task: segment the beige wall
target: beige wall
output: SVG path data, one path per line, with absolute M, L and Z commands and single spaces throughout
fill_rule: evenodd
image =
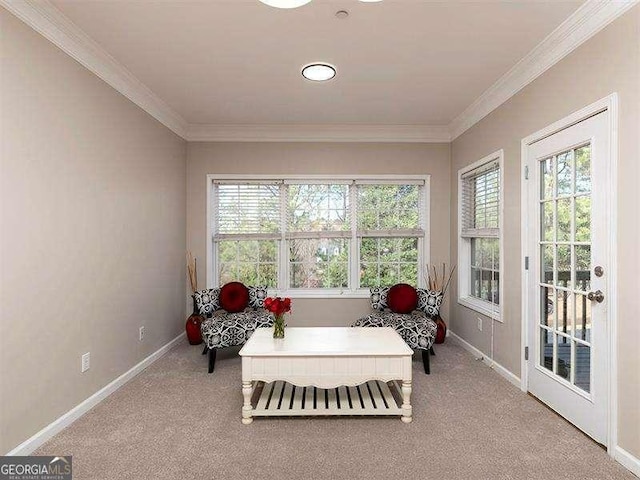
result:
M 0 270 L 0 453 L 6 453 L 180 334 L 184 329 L 186 143 L 5 10 L 0 8 L 1 101 Z M 80 374 L 81 354 L 91 351 L 91 370 Z M 146 326 L 146 339 L 138 342 L 138 326 Z
M 457 259 L 457 195 L 456 174 L 459 169 L 499 149 L 504 148 L 505 200 L 504 232 L 505 254 L 504 276 L 505 292 L 502 304 L 504 311 L 504 323 L 495 322 L 494 360 L 520 376 L 521 293 L 520 212 L 520 139 L 614 92 L 619 93 L 620 111 L 618 192 L 618 295 L 616 299 L 618 309 L 619 415 L 619 445 L 638 458 L 640 454 L 640 304 L 637 290 L 640 265 L 638 245 L 640 217 L 638 210 L 640 203 L 638 184 L 640 177 L 638 139 L 640 135 L 639 123 L 640 81 L 640 7 L 636 6 L 630 11 L 540 77 L 452 143 L 451 211 L 452 259 Z M 490 320 L 485 317 L 483 332 L 477 331 L 476 322 L 477 313 L 454 303 L 452 307 L 452 330 L 485 353 L 490 354 Z M 452 299 L 458 293 L 454 288 Z
M 206 220 L 206 175 L 218 173 L 231 174 L 328 174 L 431 174 L 431 262 L 449 262 L 449 193 L 450 177 L 448 144 L 367 144 L 345 143 L 188 143 L 187 202 L 187 244 L 204 268 L 199 268 L 199 285 L 205 286 Z M 368 299 L 294 299 L 290 325 L 348 325 L 370 310 Z M 448 306 L 445 304 L 444 315 L 448 319 Z

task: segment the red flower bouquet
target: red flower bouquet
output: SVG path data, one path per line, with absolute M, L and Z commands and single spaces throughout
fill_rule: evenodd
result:
M 273 338 L 284 338 L 284 330 L 285 326 L 284 319 L 284 314 L 291 311 L 291 298 L 271 297 L 267 297 L 264 301 L 264 307 L 275 315 Z

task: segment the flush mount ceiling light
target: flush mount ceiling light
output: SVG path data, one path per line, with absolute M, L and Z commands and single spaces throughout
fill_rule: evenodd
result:
M 310 2 L 312 0 L 259 0 L 265 4 L 273 7 L 286 9 L 295 8 L 302 6 Z
M 304 5 L 310 2 L 312 0 L 260 0 L 260 2 L 273 7 L 287 9 L 296 8 Z M 383 0 L 359 0 L 362 2 L 369 3 L 379 2 Z
M 327 81 L 335 77 L 336 73 L 335 67 L 325 63 L 315 63 L 304 66 L 301 72 L 304 77 L 309 80 L 319 82 Z

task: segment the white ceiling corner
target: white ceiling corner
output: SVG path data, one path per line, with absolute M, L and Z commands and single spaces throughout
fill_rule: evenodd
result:
M 580 45 L 639 2 L 640 0 L 610 1 L 588 0 L 460 114 L 447 125 L 376 125 L 336 124 L 246 125 L 190 124 L 88 35 L 47 0 L 0 0 L 0 4 L 84 66 L 181 137 L 189 141 L 277 141 L 408 142 L 419 143 L 451 141 L 467 130 Z
M 524 57 L 449 124 L 451 139 L 455 139 L 513 96 L 547 70 L 636 4 L 640 0 L 614 1 L 588 0 Z
M 104 81 L 181 137 L 185 138 L 187 129 L 187 121 L 175 111 L 93 40 L 85 32 L 72 22 L 47 0 L 0 0 L 0 4 Z

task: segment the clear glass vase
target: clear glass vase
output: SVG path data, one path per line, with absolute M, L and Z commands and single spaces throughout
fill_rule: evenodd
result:
M 285 334 L 285 325 L 284 314 L 280 314 L 282 315 L 275 315 L 273 334 L 273 338 L 284 338 Z

